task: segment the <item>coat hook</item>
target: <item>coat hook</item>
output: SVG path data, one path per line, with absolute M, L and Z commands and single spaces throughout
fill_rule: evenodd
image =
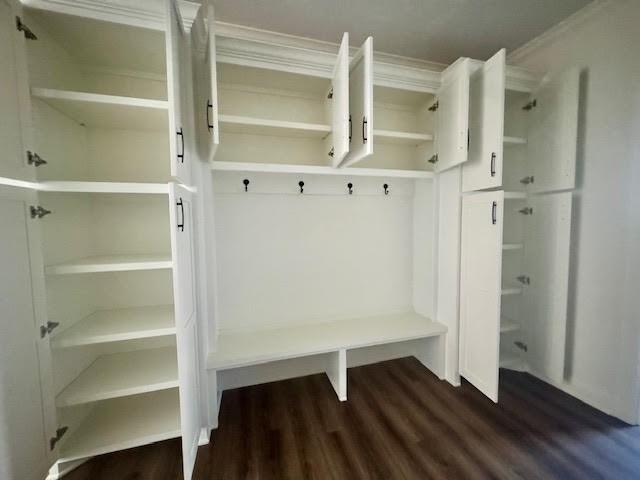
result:
M 248 192 L 248 186 L 250 182 L 248 179 L 244 179 L 243 181 L 245 192 Z
M 389 191 L 388 189 L 389 185 L 385 183 L 383 186 L 385 195 L 388 195 Z
M 351 182 L 347 184 L 349 194 L 351 195 L 353 192 L 353 185 Z
M 300 193 L 302 194 L 304 190 L 304 180 L 303 182 L 302 180 L 298 182 L 298 184 L 300 188 Z

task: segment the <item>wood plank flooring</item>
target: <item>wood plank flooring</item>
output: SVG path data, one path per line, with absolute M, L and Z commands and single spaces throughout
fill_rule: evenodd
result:
M 199 449 L 194 480 L 273 479 L 513 479 L 640 479 L 640 427 L 631 427 L 588 406 L 527 374 L 501 370 L 500 403 L 496 406 L 467 383 L 457 388 L 437 379 L 413 357 L 348 369 L 348 402 L 339 403 L 325 375 L 316 375 L 224 392 L 220 415 L 220 427 L 212 434 L 212 443 Z M 64 480 L 105 479 L 173 480 L 182 478 L 180 444 L 178 439 L 92 459 L 68 475 Z

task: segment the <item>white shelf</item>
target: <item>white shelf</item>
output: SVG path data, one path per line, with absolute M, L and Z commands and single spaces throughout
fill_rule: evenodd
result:
M 52 337 L 51 342 L 52 348 L 62 348 L 128 340 L 173 335 L 175 334 L 174 311 L 173 305 L 142 307 L 122 309 L 104 310 L 97 311 L 66 330 Z
M 504 198 L 505 200 L 514 199 L 519 200 L 523 200 L 527 198 L 527 194 L 524 192 L 509 191 L 505 191 L 504 194 Z
M 500 368 L 514 369 L 518 369 L 522 367 L 522 362 L 519 356 L 514 353 L 505 353 L 501 352 L 500 357 L 499 364 Z
M 253 134 L 260 135 L 307 137 L 325 138 L 331 131 L 330 125 L 286 121 L 222 114 L 218 116 L 221 132 Z
M 104 128 L 144 130 L 156 130 L 167 129 L 168 123 L 168 101 L 70 91 L 42 88 L 31 88 L 32 96 L 41 100 L 79 123 L 89 127 Z
M 176 351 L 174 347 L 168 347 L 113 354 L 101 356 L 86 369 L 56 397 L 56 406 L 60 408 L 97 401 L 173 388 L 178 387 L 178 377 Z
M 503 244 L 502 249 L 504 251 L 510 251 L 519 250 L 523 249 L 523 244 L 519 243 L 507 243 Z
M 215 171 L 253 172 L 264 173 L 287 173 L 321 175 L 336 175 L 346 177 L 354 177 L 358 176 L 373 177 L 398 178 L 407 178 L 428 179 L 433 178 L 433 173 L 428 171 L 404 170 L 364 168 L 334 168 L 327 166 L 257 163 L 212 161 L 211 168 Z
M 208 368 L 221 370 L 310 355 L 326 353 L 346 348 L 356 348 L 430 337 L 442 335 L 447 331 L 446 326 L 411 312 L 400 314 L 359 318 L 325 323 L 286 327 L 268 330 L 248 331 L 237 333 L 220 333 L 218 340 L 218 351 L 208 354 Z
M 178 389 L 172 389 L 163 391 L 106 401 L 97 405 L 79 427 L 62 446 L 60 461 L 70 461 L 135 447 L 181 436 Z
M 511 145 L 526 145 L 527 143 L 527 138 L 509 136 L 505 136 L 503 139 L 504 144 Z
M 399 131 L 382 130 L 374 129 L 374 143 L 402 144 L 405 145 L 418 145 L 425 142 L 429 142 L 433 141 L 433 135 Z
M 52 192 L 91 193 L 123 193 L 146 194 L 168 194 L 168 184 L 164 183 L 138 183 L 116 182 L 72 181 L 44 181 L 36 184 L 39 191 Z
M 500 332 L 503 333 L 513 332 L 518 330 L 520 329 L 519 325 L 512 320 L 504 317 L 501 318 Z
M 503 286 L 501 291 L 501 295 L 505 296 L 508 295 L 517 295 L 521 294 L 523 290 L 522 287 L 514 286 Z
M 172 263 L 170 255 L 108 255 L 104 256 L 94 256 L 45 267 L 45 275 L 75 274 L 88 273 L 125 271 L 166 269 L 172 268 Z

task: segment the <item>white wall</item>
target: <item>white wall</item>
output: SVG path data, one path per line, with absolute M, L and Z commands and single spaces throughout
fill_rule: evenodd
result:
M 592 14 L 572 26 L 522 48 L 510 58 L 510 62 L 541 73 L 559 71 L 574 66 L 582 68 L 576 192 L 574 200 L 566 370 L 564 388 L 584 400 L 629 422 L 638 423 L 638 359 L 640 295 L 640 85 L 640 29 L 640 3 L 636 0 L 619 0 L 590 7 Z

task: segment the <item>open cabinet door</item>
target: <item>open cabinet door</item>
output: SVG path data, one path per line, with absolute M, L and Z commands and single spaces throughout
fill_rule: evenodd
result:
M 344 33 L 341 43 L 332 75 L 331 98 L 331 107 L 332 127 L 330 153 L 332 157 L 332 166 L 336 167 L 340 165 L 349 151 L 350 130 L 349 111 L 349 38 L 348 33 Z
M 575 185 L 575 169 L 577 146 L 578 109 L 579 93 L 579 69 L 573 68 L 555 76 L 545 79 L 532 97 L 529 113 L 527 139 L 527 156 L 530 167 L 527 174 L 533 177 L 533 182 L 529 184 L 528 191 L 532 193 L 573 189 Z
M 219 141 L 217 78 L 215 35 L 215 25 L 214 8 L 211 0 L 205 0 L 199 9 L 191 28 L 192 61 L 194 92 L 194 105 L 197 147 L 201 158 L 207 161 L 213 160 Z
M 201 426 L 199 403 L 199 372 L 196 299 L 195 286 L 194 218 L 192 193 L 186 187 L 170 182 L 170 207 L 171 241 L 173 268 L 173 285 L 175 309 L 175 320 L 177 345 L 182 443 L 184 479 L 190 480 L 195 463 Z
M 527 359 L 532 370 L 536 373 L 558 382 L 562 382 L 564 374 L 569 275 L 572 192 L 565 192 L 529 197 L 528 206 L 532 208 L 532 214 L 527 217 L 525 225 L 525 240 L 524 267 L 526 275 L 530 277 L 530 283 L 524 291 L 524 307 L 523 312 L 526 317 L 523 323 L 526 335 L 528 348 Z
M 503 221 L 504 192 L 496 191 L 463 196 L 462 207 L 460 302 L 460 374 L 494 402 L 498 402 L 499 356 L 501 293 Z
M 462 175 L 462 191 L 467 192 L 502 187 L 503 142 L 504 126 L 506 51 L 502 49 L 470 76 L 469 103 L 469 149 L 467 162 L 463 164 Z
M 184 28 L 177 0 L 166 0 L 167 4 L 166 29 L 167 83 L 169 110 L 169 129 L 171 164 L 170 175 L 180 182 L 187 185 L 191 184 L 191 163 L 192 159 L 188 157 L 186 149 L 187 135 L 186 129 L 188 124 L 186 117 L 188 113 L 187 103 L 188 99 L 187 84 L 189 80 L 188 69 L 188 40 Z
M 467 161 L 468 145 L 469 103 L 469 82 L 470 66 L 469 59 L 461 58 L 445 70 L 442 74 L 442 83 L 437 95 L 437 117 L 436 146 L 435 171 L 443 171 Z
M 372 38 L 368 37 L 351 61 L 349 69 L 349 113 L 353 129 L 349 149 L 341 166 L 348 166 L 358 162 L 369 156 L 373 153 L 373 53 Z

